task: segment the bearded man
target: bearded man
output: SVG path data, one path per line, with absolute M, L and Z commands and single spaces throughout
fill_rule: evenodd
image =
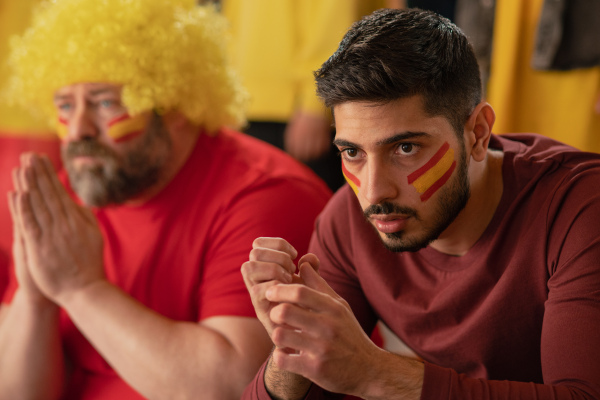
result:
M 227 128 L 242 124 L 245 95 L 223 57 L 224 20 L 211 8 L 197 7 L 192 0 L 64 0 L 42 4 L 29 30 L 14 42 L 10 98 L 49 114 L 62 141 L 62 156 L 66 171 L 57 176 L 47 158 L 32 154 L 23 154 L 20 166 L 13 173 L 15 190 L 8 195 L 14 226 L 14 273 L 0 311 L 0 399 L 172 399 L 176 398 L 237 399 L 268 354 L 271 344 L 254 311 L 239 270 L 255 237 L 265 233 L 292 238 L 294 245 L 306 250 L 315 217 L 330 196 L 329 190 L 312 172 L 274 148 Z
M 367 399 L 447 400 L 452 399 L 600 399 L 600 223 L 600 157 L 534 134 L 492 135 L 495 112 L 482 98 L 478 64 L 465 35 L 451 22 L 429 11 L 413 10 L 379 10 L 352 26 L 337 50 L 316 73 L 318 93 L 333 111 L 336 127 L 335 143 L 342 155 L 342 169 L 349 184 L 338 191 L 318 219 L 308 254 L 299 260 L 299 276 L 292 262 L 300 252 L 282 238 L 258 238 L 242 271 L 258 315 L 277 348 L 246 391 L 243 399 L 334 399 L 345 393 Z M 380 319 L 406 344 L 403 354 L 393 354 L 375 346 L 367 336 Z

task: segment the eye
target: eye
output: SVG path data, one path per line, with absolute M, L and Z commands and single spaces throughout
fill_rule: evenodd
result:
M 359 154 L 359 153 L 358 149 L 354 148 L 347 148 L 340 151 L 340 152 L 343 158 L 349 161 L 351 161 L 357 158 Z
M 101 100 L 100 103 L 101 107 L 108 108 L 114 105 L 114 101 L 112 100 Z
M 398 147 L 399 152 L 403 155 L 411 155 L 415 153 L 418 149 L 418 146 L 412 143 L 401 143 Z
M 70 103 L 61 103 L 56 105 L 56 107 L 61 111 L 67 111 L 71 110 L 72 106 Z

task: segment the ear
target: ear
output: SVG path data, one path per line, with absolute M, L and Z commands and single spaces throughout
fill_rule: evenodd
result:
M 469 117 L 465 125 L 464 131 L 465 139 L 465 147 L 475 161 L 483 161 L 487 153 L 487 150 L 491 136 L 493 125 L 495 121 L 495 112 L 489 103 L 485 102 L 480 102 L 475 108 Z

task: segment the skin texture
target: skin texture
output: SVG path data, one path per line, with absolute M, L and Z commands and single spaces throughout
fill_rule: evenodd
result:
M 219 316 L 192 323 L 171 320 L 145 307 L 106 279 L 102 258 L 103 240 L 91 210 L 74 203 L 60 183 L 49 161 L 44 157 L 26 153 L 13 175 L 15 190 L 8 195 L 15 228 L 15 265 L 19 287 L 11 305 L 0 308 L 0 350 L 3 356 L 0 362 L 0 399 L 55 399 L 60 397 L 66 377 L 66 371 L 58 329 L 58 309 L 63 308 L 81 331 L 124 380 L 146 397 L 153 399 L 194 398 L 201 392 L 206 399 L 237 399 L 268 354 L 272 344 L 260 323 L 253 318 Z M 106 135 L 107 122 L 120 107 L 119 87 L 103 84 L 80 84 L 65 88 L 59 93 L 71 99 L 71 105 L 58 109 L 69 122 L 69 133 L 63 145 L 86 138 L 96 140 L 121 155 L 129 151 L 144 135 L 119 144 Z M 172 179 L 188 156 L 197 137 L 197 129 L 175 112 L 163 117 L 166 130 L 171 137 L 172 149 L 156 182 L 131 200 L 129 204 L 138 204 L 153 196 Z M 103 158 L 86 156 L 73 159 L 74 168 L 103 164 Z M 99 90 L 110 92 L 118 101 L 110 104 L 96 101 L 91 92 Z
M 502 195 L 501 154 L 487 149 L 495 114 L 487 103 L 479 103 L 466 123 L 460 141 L 446 118 L 425 114 L 421 97 L 416 96 L 384 104 L 344 103 L 335 107 L 336 133 L 335 143 L 341 152 L 346 169 L 360 181 L 356 194 L 363 211 L 387 202 L 412 211 L 373 214 L 367 219 L 379 233 L 383 242 L 413 241 L 422 242 L 438 219 L 439 210 L 452 201 L 452 196 L 444 198 L 444 191 L 452 193 L 460 178 L 457 168 L 446 184 L 426 202 L 422 202 L 419 194 L 407 180 L 407 175 L 426 163 L 446 141 L 456 154 L 464 153 L 465 175 L 472 194 L 463 209 L 429 245 L 446 254 L 462 255 L 474 244 L 490 221 Z M 386 352 L 374 345 L 363 331 L 345 301 L 336 294 L 318 274 L 319 261 L 314 254 L 305 255 L 298 261 L 299 271 L 296 276 L 293 260 L 299 255 L 283 238 L 257 238 L 248 262 L 243 265 L 242 272 L 258 316 L 276 346 L 265 372 L 265 387 L 274 397 L 280 399 L 302 399 L 312 382 L 330 391 L 354 395 L 366 399 L 420 399 L 423 381 L 423 365 L 420 361 Z M 397 230 L 401 239 L 388 237 L 390 227 Z

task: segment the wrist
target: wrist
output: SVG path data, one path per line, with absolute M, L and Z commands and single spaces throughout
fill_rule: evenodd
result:
M 357 395 L 362 398 L 373 400 L 395 398 L 400 398 L 408 400 L 420 400 L 423 383 L 424 365 L 421 361 L 391 353 L 383 349 L 379 349 L 380 354 L 374 359 L 370 367 L 364 370 L 369 371 L 365 377 Z
M 111 288 L 113 285 L 105 279 L 98 279 L 68 290 L 64 290 L 55 296 L 55 301 L 67 310 L 74 306 L 84 304 L 95 301 L 94 299 L 99 299 L 102 297 L 102 293 Z
M 39 292 L 33 292 L 19 288 L 16 292 L 12 303 L 18 307 L 22 307 L 32 313 L 37 315 L 44 314 L 58 314 L 60 307 L 54 302 Z
M 312 385 L 311 381 L 299 375 L 278 368 L 273 361 L 273 354 L 271 354 L 266 367 L 264 379 L 265 388 L 273 400 L 300 400 L 305 398 L 306 394 Z

